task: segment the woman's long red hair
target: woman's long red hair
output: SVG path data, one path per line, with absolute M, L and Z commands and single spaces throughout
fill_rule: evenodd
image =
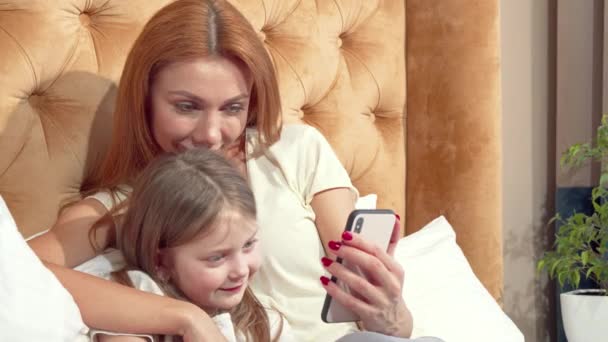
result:
M 261 143 L 267 147 L 279 139 L 281 127 L 280 98 L 274 67 L 268 54 L 253 28 L 242 14 L 226 1 L 220 0 L 178 0 L 164 7 L 151 18 L 135 42 L 128 56 L 118 89 L 111 141 L 107 152 L 101 162 L 91 168 L 81 188 L 84 196 L 102 189 L 117 190 L 119 185 L 130 184 L 149 162 L 162 151 L 152 136 L 149 102 L 150 86 L 159 70 L 168 64 L 189 59 L 214 55 L 237 59 L 250 71 L 253 82 L 248 125 L 257 127 Z

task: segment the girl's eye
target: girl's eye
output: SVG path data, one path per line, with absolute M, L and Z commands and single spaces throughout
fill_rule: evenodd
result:
M 213 263 L 221 261 L 223 258 L 223 256 L 221 255 L 213 255 L 215 256 L 208 257 L 207 260 L 208 262 L 212 262 Z
M 188 113 L 193 111 L 197 109 L 194 103 L 187 101 L 182 101 L 175 103 L 175 105 L 174 105 L 177 110 L 178 111 L 184 113 Z
M 249 250 L 253 248 L 254 247 L 256 242 L 257 242 L 257 239 L 253 239 L 255 240 L 251 240 L 245 243 L 246 244 L 242 247 L 246 250 Z

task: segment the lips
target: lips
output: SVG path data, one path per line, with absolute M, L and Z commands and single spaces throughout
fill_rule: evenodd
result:
M 240 290 L 243 286 L 243 284 L 237 286 L 228 288 L 221 288 L 218 290 L 229 292 L 236 292 Z

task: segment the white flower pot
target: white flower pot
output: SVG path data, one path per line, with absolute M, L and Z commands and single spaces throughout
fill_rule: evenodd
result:
M 561 308 L 561 313 L 565 332 L 568 342 L 578 342 L 605 341 L 608 337 L 608 296 L 597 295 L 605 293 L 605 290 L 583 289 L 560 294 Z

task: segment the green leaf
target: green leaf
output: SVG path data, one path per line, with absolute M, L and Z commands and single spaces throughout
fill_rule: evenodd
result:
M 560 285 L 561 286 L 563 287 L 565 280 L 566 276 L 565 273 L 559 273 L 558 276 L 558 281 Z
M 594 268 L 596 267 L 592 267 L 588 269 L 586 273 L 586 277 L 589 278 L 590 278 L 591 274 L 594 272 Z
M 588 262 L 589 258 L 589 251 L 583 251 L 581 254 L 581 262 L 584 267 Z
M 556 260 L 552 266 L 551 265 L 550 273 L 550 277 L 554 277 L 555 272 L 561 261 L 562 260 Z
M 543 269 L 545 266 L 545 260 L 540 260 L 537 264 L 537 273 L 540 273 Z
M 575 272 L 574 274 L 573 283 L 574 284 L 572 284 L 574 288 L 578 288 L 580 283 L 580 274 L 579 272 Z
M 608 173 L 602 173 L 600 177 L 599 185 L 602 186 L 604 186 L 608 181 Z

